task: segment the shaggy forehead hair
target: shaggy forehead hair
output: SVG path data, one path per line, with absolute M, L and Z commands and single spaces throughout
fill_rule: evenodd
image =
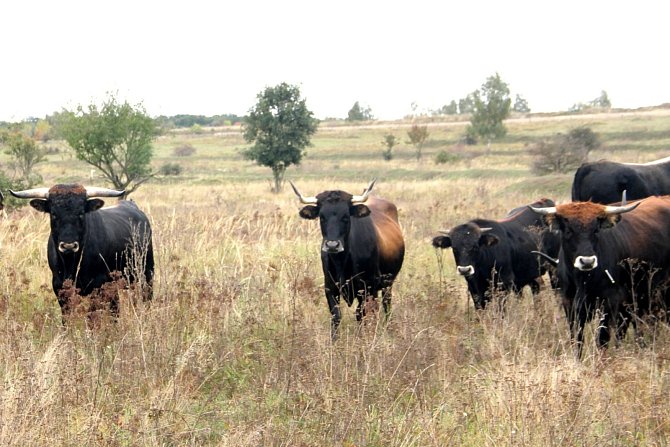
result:
M 318 203 L 336 203 L 342 201 L 348 202 L 352 200 L 352 195 L 346 192 L 338 190 L 333 191 L 326 191 L 321 193 L 316 196 Z
M 564 218 L 577 221 L 583 224 L 586 224 L 600 218 L 606 218 L 607 216 L 604 205 L 591 202 L 573 202 L 571 203 L 564 204 L 556 206 L 556 214 Z
M 82 195 L 80 194 L 86 195 L 86 190 L 84 186 L 80 184 L 57 184 L 49 189 L 49 197 L 58 195 L 71 194 Z

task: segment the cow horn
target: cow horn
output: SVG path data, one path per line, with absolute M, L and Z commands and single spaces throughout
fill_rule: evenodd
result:
M 622 198 L 621 205 L 623 206 L 627 205 L 627 203 L 626 190 L 623 190 L 622 194 Z
M 633 210 L 639 206 L 641 202 L 637 202 L 629 205 L 615 206 L 605 206 L 605 213 L 608 215 L 625 213 Z
M 20 191 L 14 191 L 9 188 L 9 192 L 15 197 L 23 199 L 47 199 L 49 195 L 49 188 L 34 188 L 36 189 L 31 189 Z
M 125 190 L 115 190 L 106 188 L 94 187 L 85 187 L 87 195 L 87 198 L 102 197 L 117 197 L 125 195 Z
M 301 194 L 293 183 L 289 179 L 289 182 L 294 192 L 298 197 L 301 203 L 306 204 L 317 204 L 317 198 L 315 197 L 305 197 Z
M 356 195 L 352 196 L 351 202 L 354 203 L 362 203 L 366 202 L 371 191 L 377 179 L 375 178 L 371 180 L 367 187 L 364 191 L 362 195 Z
M 450 230 L 438 230 L 439 233 L 449 236 L 450 234 Z
M 555 214 L 556 212 L 556 207 L 533 207 L 532 205 L 528 205 L 529 208 L 534 212 L 541 215 L 546 215 Z
M 492 227 L 480 227 L 480 232 L 487 232 L 492 230 Z
M 556 266 L 560 263 L 559 259 L 554 258 L 540 251 L 532 251 L 529 253 L 535 254 L 542 257 L 548 261 L 555 266 Z

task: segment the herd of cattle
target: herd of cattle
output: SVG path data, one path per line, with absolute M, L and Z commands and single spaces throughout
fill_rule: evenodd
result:
M 670 301 L 670 157 L 645 164 L 626 164 L 604 161 L 584 164 L 576 171 L 572 188 L 572 202 L 558 205 L 547 198 L 516 208 L 500 220 L 474 219 L 454 227 L 433 238 L 432 245 L 440 249 L 452 248 L 458 274 L 464 277 L 476 308 L 482 309 L 501 292 L 519 292 L 527 285 L 537 294 L 544 274 L 548 272 L 552 286 L 559 291 L 577 352 L 581 356 L 585 324 L 597 316 L 600 320 L 597 336 L 599 347 L 607 346 L 612 333 L 621 340 L 631 323 L 638 337 L 642 328 L 640 321 L 666 318 L 665 310 Z M 114 206 L 103 208 L 103 197 L 123 197 L 124 191 L 60 184 L 52 187 L 9 192 L 15 197 L 29 200 L 32 207 L 49 215 L 51 229 L 47 249 L 53 289 L 64 315 L 69 311 L 67 293 L 62 293 L 66 284 L 73 284 L 83 297 L 111 280 L 110 272 L 123 272 L 131 282 L 141 280 L 151 288 L 154 271 L 151 229 L 148 218 L 132 201 L 121 200 Z M 321 253 L 325 292 L 331 315 L 331 332 L 334 339 L 341 319 L 340 302 L 341 296 L 350 307 L 356 299 L 356 319 L 362 321 L 368 302 L 376 302 L 380 292 L 385 315 L 389 312 L 394 281 L 402 266 L 405 248 L 396 206 L 391 202 L 370 195 L 374 185 L 374 179 L 360 196 L 335 189 L 305 198 L 291 182 L 294 192 L 304 206 L 298 213 L 304 219 L 319 219 L 322 236 Z

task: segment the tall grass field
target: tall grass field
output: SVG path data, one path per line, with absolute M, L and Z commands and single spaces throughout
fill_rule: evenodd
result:
M 576 361 L 559 297 L 547 286 L 535 297 L 526 289 L 519 299 L 510 297 L 503 312 L 494 306 L 476 312 L 463 279 L 456 274 L 451 250 L 436 251 L 429 242 L 439 231 L 476 217 L 501 218 L 511 209 L 546 196 L 562 203 L 569 200 L 572 174 L 533 175 L 529 150 L 536 141 L 586 125 L 598 134 L 602 145 L 589 158 L 643 163 L 670 155 L 670 111 L 663 109 L 645 112 L 513 119 L 507 123 L 508 135 L 500 141 L 470 146 L 460 144 L 467 123 L 430 121 L 422 159 L 417 161 L 407 137 L 410 121 L 353 126 L 322 123 L 301 165 L 288 168 L 287 175 L 306 196 L 337 188 L 359 195 L 370 179 L 378 179 L 373 193 L 397 204 L 406 244 L 405 263 L 395 283 L 391 315 L 387 322 L 372 312 L 360 327 L 344 300 L 339 340 L 331 342 L 329 312 L 323 290 L 318 222 L 300 219 L 298 201 L 288 186 L 279 194 L 271 193 L 271 171 L 243 159 L 241 152 L 247 146 L 238 127 L 167 133 L 155 141 L 154 169 L 171 162 L 180 166 L 180 175 L 158 176 L 131 196 L 152 221 L 157 271 L 151 303 L 136 299 L 133 290 L 122 291 L 119 320 L 102 319 L 95 325 L 84 315 L 75 315 L 63 326 L 46 259 L 49 218 L 28 206 L 10 209 L 0 223 L 0 446 L 416 446 L 661 446 L 670 444 L 670 328 L 663 323 L 648 332 L 645 348 L 628 338 L 602 352 L 594 344 L 595 321 L 587 327 L 584 357 Z M 59 142 L 49 142 L 61 148 L 36 168 L 47 186 L 68 182 L 110 186 Z M 393 133 L 400 141 L 390 162 L 382 159 L 383 138 Z M 435 156 L 445 150 L 449 162 L 436 165 Z M 188 145 L 196 150 L 188 156 L 178 149 Z

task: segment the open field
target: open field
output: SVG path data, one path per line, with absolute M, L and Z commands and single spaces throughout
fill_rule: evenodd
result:
M 0 445 L 132 446 L 137 445 L 305 446 L 503 446 L 669 445 L 670 439 L 670 327 L 661 324 L 641 349 L 630 338 L 601 354 L 593 345 L 594 324 L 588 327 L 584 360 L 575 361 L 566 324 L 558 299 L 550 290 L 510 300 L 503 316 L 492 307 L 476 314 L 463 280 L 455 275 L 452 252 L 436 253 L 429 241 L 437 231 L 475 217 L 502 217 L 509 209 L 545 196 L 567 202 L 572 175 L 533 176 L 529 170 L 528 144 L 583 124 L 596 131 L 604 145 L 591 157 L 641 163 L 670 155 L 670 114 L 655 112 L 512 120 L 507 138 L 490 145 L 458 146 L 465 124 L 431 123 L 422 161 L 416 162 L 404 128 L 395 122 L 376 126 L 321 126 L 301 167 L 290 167 L 287 174 L 306 195 L 339 188 L 359 194 L 373 176 L 379 179 L 374 193 L 397 203 L 407 246 L 406 261 L 394 288 L 393 312 L 386 326 L 373 317 L 359 330 L 352 308 L 344 308 L 340 340 L 330 344 L 330 318 L 322 288 L 318 223 L 298 218 L 299 204 L 291 191 L 271 194 L 271 171 L 243 160 L 238 152 L 246 146 L 238 129 L 216 129 L 199 134 L 173 133 L 157 139 L 154 166 L 177 162 L 184 170 L 180 176 L 157 178 L 131 196 L 152 220 L 157 268 L 153 303 L 133 303 L 131 292 L 126 293 L 118 323 L 104 322 L 95 330 L 86 329 L 83 318 L 63 328 L 46 261 L 47 217 L 28 207 L 12 210 L 0 224 Z M 75 181 L 107 187 L 90 177 L 90 169 L 63 149 L 37 168 L 47 184 Z M 382 160 L 382 138 L 391 132 L 402 141 L 390 163 Z M 454 154 L 453 163 L 437 165 L 432 160 L 441 149 Z M 175 147 L 190 143 L 197 151 L 190 157 L 174 156 Z

